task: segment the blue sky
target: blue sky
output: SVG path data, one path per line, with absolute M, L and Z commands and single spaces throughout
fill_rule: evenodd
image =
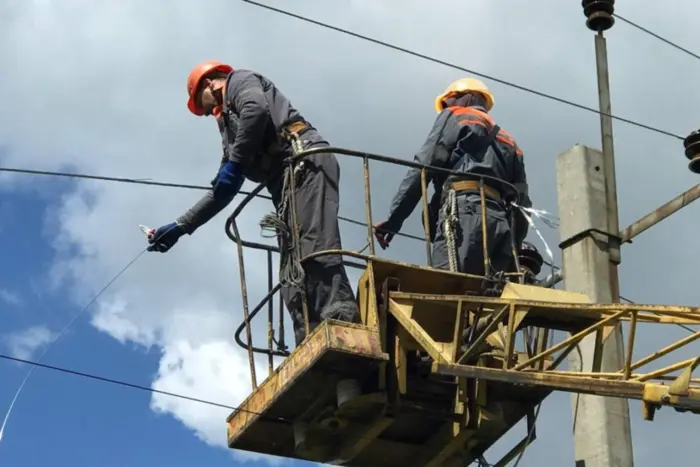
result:
M 222 449 L 212 449 L 193 435 L 191 431 L 168 415 L 154 413 L 149 407 L 150 393 L 41 368 L 36 368 L 16 403 L 0 447 L 0 465 L 11 467 L 41 467 L 52 465 L 123 467 L 149 467 L 155 464 L 188 467 L 195 465 L 226 466 L 245 464 L 232 458 L 232 452 Z M 72 184 L 44 177 L 21 176 L 24 184 L 40 184 L 44 195 L 40 197 L 25 189 L 22 193 L 0 190 L 0 209 L 4 219 L 0 233 L 0 257 L 5 267 L 0 268 L 0 283 L 4 291 L 10 292 L 20 301 L 14 304 L 0 298 L 0 335 L 4 337 L 28 327 L 46 325 L 60 330 L 81 308 L 67 298 L 60 288 L 53 294 L 42 297 L 35 292 L 43 289 L 42 283 L 54 254 L 43 233 L 46 211 L 56 207 L 52 200 L 67 192 Z M 89 325 L 89 309 L 43 358 L 42 363 L 112 378 L 148 387 L 158 368 L 159 352 L 123 345 Z M 29 369 L 27 365 L 0 359 L 0 410 L 3 416 L 16 390 Z M 264 462 L 247 461 L 248 466 L 268 465 Z M 3 342 L 2 353 L 8 354 L 7 342 Z M 225 421 L 222 417 L 220 430 L 225 431 Z

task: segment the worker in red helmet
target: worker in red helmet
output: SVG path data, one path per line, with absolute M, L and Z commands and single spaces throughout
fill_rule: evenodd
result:
M 216 116 L 222 139 L 223 155 L 218 173 L 212 182 L 212 188 L 189 210 L 173 222 L 157 229 L 149 238 L 150 251 L 166 252 L 185 234 L 191 235 L 228 205 L 239 191 L 245 179 L 265 184 L 276 208 L 275 218 L 281 254 L 289 253 L 291 241 L 289 190 L 285 188 L 285 181 L 295 180 L 295 200 L 301 258 L 322 250 L 342 249 L 338 221 L 339 199 L 339 165 L 334 154 L 325 152 L 308 156 L 291 171 L 283 160 L 293 155 L 293 150 L 330 147 L 328 143 L 311 124 L 306 121 L 286 97 L 269 79 L 258 73 L 211 61 L 196 65 L 187 79 L 188 109 L 196 116 Z M 325 255 L 306 261 L 302 265 L 291 263 L 303 270 L 281 270 L 282 295 L 293 321 L 297 345 L 305 338 L 305 325 L 302 300 L 306 299 L 311 330 L 327 318 L 359 323 L 359 312 L 353 291 L 340 255 Z
M 462 172 L 464 176 L 447 175 L 427 171 L 427 181 L 435 185 L 435 195 L 431 202 L 432 210 L 430 230 L 433 243 L 433 267 L 478 275 L 485 275 L 479 174 L 489 176 L 484 182 L 487 214 L 485 218 L 488 252 L 492 272 L 509 272 L 513 263 L 513 234 L 517 250 L 527 234 L 528 224 L 519 213 L 516 218 L 516 232 L 512 232 L 507 213 L 503 180 L 519 190 L 519 203 L 531 207 L 522 152 L 511 135 L 497 125 L 488 113 L 494 105 L 494 96 L 483 82 L 471 77 L 454 81 L 435 101 L 435 110 L 439 114 L 427 139 L 415 157 L 416 163 Z M 421 198 L 421 169 L 410 169 L 393 200 L 388 219 L 375 225 L 375 234 L 382 248 L 388 247 L 393 235 L 398 232 Z

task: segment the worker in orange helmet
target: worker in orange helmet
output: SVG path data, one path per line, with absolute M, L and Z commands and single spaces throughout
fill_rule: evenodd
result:
M 338 220 L 339 198 L 338 185 L 340 174 L 335 154 L 323 152 L 306 157 L 292 172 L 282 161 L 293 154 L 293 144 L 297 143 L 304 149 L 330 147 L 319 133 L 292 105 L 289 99 L 267 78 L 256 72 L 234 68 L 221 62 L 209 61 L 196 65 L 187 79 L 188 109 L 196 116 L 215 116 L 222 138 L 223 154 L 219 170 L 212 183 L 212 190 L 176 221 L 158 228 L 149 238 L 150 251 L 166 252 L 185 234 L 191 235 L 228 205 L 239 191 L 245 179 L 265 184 L 275 205 L 280 249 L 283 255 L 290 251 L 291 234 L 288 189 L 284 189 L 286 181 L 296 180 L 295 196 L 301 257 L 324 250 L 342 249 Z M 305 294 L 311 330 L 327 318 L 359 323 L 359 312 L 341 255 L 324 255 L 290 267 L 299 266 L 304 271 L 281 270 L 282 295 L 293 321 L 297 345 L 306 337 L 302 300 Z M 290 263 L 281 261 L 284 268 Z
M 462 172 L 466 176 L 460 177 L 427 171 L 427 180 L 434 183 L 435 194 L 430 204 L 430 233 L 433 244 L 433 267 L 480 275 L 485 275 L 482 237 L 481 200 L 477 174 L 493 177 L 484 181 L 487 211 L 486 224 L 488 253 L 493 272 L 510 270 L 514 264 L 512 234 L 517 252 L 527 233 L 528 225 L 525 219 L 519 212 L 516 216 L 516 232 L 511 231 L 504 195 L 504 185 L 492 179 L 502 180 L 518 188 L 520 205 L 531 207 L 522 152 L 512 136 L 498 126 L 488 113 L 494 105 L 494 97 L 484 83 L 477 79 L 465 78 L 454 82 L 434 101 L 438 116 L 427 139 L 415 157 L 416 163 Z M 388 219 L 375 225 L 375 234 L 382 248 L 388 247 L 393 235 L 400 231 L 405 220 L 412 212 L 421 197 L 421 169 L 411 169 L 405 177 L 392 203 Z M 448 233 L 452 235 L 454 245 L 447 241 Z

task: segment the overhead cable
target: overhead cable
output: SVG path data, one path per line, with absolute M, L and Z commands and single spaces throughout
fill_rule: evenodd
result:
M 108 181 L 122 183 L 140 184 L 154 186 L 177 188 L 203 190 L 209 190 L 211 187 L 204 186 L 153 181 L 153 180 L 125 178 L 92 175 L 77 173 L 59 172 L 17 168 L 0 167 L 0 172 L 9 172 L 35 175 L 56 176 L 71 178 L 87 179 L 99 181 Z M 339 220 L 361 226 L 366 227 L 366 223 L 361 221 L 342 216 L 338 216 Z M 425 241 L 425 239 L 418 236 L 399 232 L 395 235 L 420 241 Z M 553 268 L 559 270 L 559 266 L 544 260 L 544 263 Z M 677 325 L 691 332 L 695 332 L 690 328 L 681 324 Z M 265 199 L 272 199 L 268 196 L 259 194 L 255 196 Z M 622 296 L 620 298 L 628 302 L 633 304 L 634 302 Z M 241 194 L 248 194 L 251 192 L 241 191 Z
M 615 13 L 613 16 L 618 19 L 640 30 L 665 43 L 697 59 L 700 59 L 700 55 L 697 54 L 669 40 L 630 20 Z
M 415 57 L 468 73 L 520 90 L 528 93 L 600 115 L 604 115 L 616 120 L 654 132 L 675 138 L 684 141 L 684 137 L 668 131 L 628 119 L 610 114 L 604 113 L 594 108 L 590 107 L 511 82 L 453 64 L 440 59 L 417 52 L 376 39 L 348 30 L 306 17 L 284 10 L 250 0 L 240 0 L 246 3 L 319 26 L 361 39 L 378 45 L 411 55 Z
M 39 170 L 20 168 L 0 167 L 0 172 L 20 173 L 25 174 L 34 175 L 53 176 L 69 178 L 86 179 L 100 181 L 108 181 L 112 182 L 175 188 L 198 190 L 210 190 L 212 186 L 206 186 L 154 181 L 150 179 L 137 179 L 121 177 L 102 176 L 78 173 Z M 339 220 L 352 224 L 366 227 L 366 223 L 361 221 L 342 216 L 338 216 Z M 403 233 L 398 233 L 395 235 L 420 241 L 426 241 L 423 237 L 415 235 Z M 255 196 L 262 199 L 271 200 L 271 197 L 267 195 L 257 194 Z M 251 193 L 242 189 L 238 194 L 247 195 Z
M 95 375 L 96 374 L 82 372 L 66 368 L 42 363 L 26 359 L 19 358 L 4 354 L 0 354 L 0 359 L 8 360 L 31 365 L 34 367 L 38 367 L 95 380 L 149 392 L 168 396 L 190 401 L 233 410 L 239 410 L 256 415 L 260 415 L 259 413 L 248 411 L 232 406 L 225 404 L 172 392 L 164 391 L 149 387 L 112 378 Z

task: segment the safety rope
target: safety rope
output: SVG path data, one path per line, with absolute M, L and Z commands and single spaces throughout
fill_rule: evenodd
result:
M 450 189 L 448 193 L 446 202 L 443 204 L 444 226 L 444 231 L 448 256 L 448 264 L 451 272 L 457 272 L 457 254 L 455 238 L 455 230 L 458 222 L 457 209 L 457 197 L 454 189 Z
M 301 263 L 301 257 L 300 248 L 296 248 L 296 240 L 294 236 L 293 226 L 297 224 L 296 210 L 293 205 L 290 210 L 290 202 L 295 203 L 291 196 L 293 186 L 297 185 L 304 162 L 300 161 L 296 166 L 288 165 L 284 170 L 280 204 L 276 212 L 272 212 L 263 216 L 259 225 L 263 231 L 274 231 L 274 235 L 262 235 L 268 237 L 277 236 L 280 240 L 280 262 L 279 281 L 282 286 L 292 286 L 301 288 L 304 283 L 305 273 Z M 285 134 L 292 146 L 294 156 L 304 150 L 299 136 L 295 133 Z

